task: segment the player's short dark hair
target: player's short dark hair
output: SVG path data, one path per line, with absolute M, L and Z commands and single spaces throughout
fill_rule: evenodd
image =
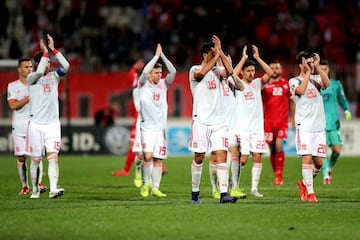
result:
M 247 67 L 252 66 L 254 66 L 255 68 L 256 64 L 253 60 L 247 59 L 242 67 L 242 71 L 243 70 Z
M 160 63 L 156 63 L 153 68 L 162 68 L 162 64 Z
M 306 59 L 311 58 L 315 55 L 313 53 L 309 53 L 304 51 L 302 51 L 298 53 L 296 57 L 296 61 L 298 65 L 301 64 L 302 64 L 302 58 Z
M 201 49 L 201 54 L 208 53 L 211 49 L 212 48 L 214 47 L 214 43 L 212 42 L 208 42 L 204 43 Z
M 20 67 L 21 63 L 24 62 L 31 61 L 31 59 L 29 58 L 20 58 L 18 61 L 18 67 Z
M 39 51 L 41 52 L 36 53 L 33 59 L 34 59 L 34 62 L 38 64 L 40 62 L 41 58 L 43 55 L 43 51 Z
M 322 65 L 329 66 L 329 61 L 325 59 L 321 59 L 319 64 Z

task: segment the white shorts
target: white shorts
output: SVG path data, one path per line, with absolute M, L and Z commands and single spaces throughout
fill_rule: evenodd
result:
M 229 147 L 240 146 L 241 142 L 240 133 L 240 131 L 234 129 L 230 129 L 232 130 L 229 130 Z
M 55 124 L 43 125 L 36 124 L 30 121 L 28 127 L 26 142 L 26 148 L 27 154 L 33 157 L 39 157 L 43 155 L 45 149 L 47 154 L 51 152 L 53 153 L 57 153 L 60 151 L 61 139 L 61 129 L 60 122 Z
M 140 128 L 141 134 L 141 143 L 143 152 L 152 152 L 154 158 L 162 159 L 166 159 L 167 157 L 167 153 L 166 130 L 159 131 L 155 131 L 142 128 Z
M 141 142 L 141 138 L 140 123 L 140 117 L 138 117 L 136 122 L 135 137 L 134 141 L 133 142 L 133 146 L 132 151 L 135 152 L 142 152 Z
M 229 146 L 228 141 L 228 126 L 220 124 L 218 125 L 210 125 L 212 126 L 205 125 L 196 121 L 192 121 L 191 130 L 190 135 L 189 150 L 196 153 L 203 153 L 221 150 L 227 151 Z
M 309 155 L 322 157 L 326 157 L 326 152 L 327 148 L 326 143 L 326 138 L 325 131 L 315 132 L 306 132 L 299 129 L 297 129 L 296 134 L 296 146 L 297 154 L 300 156 L 305 155 Z
M 240 143 L 241 149 L 241 154 L 246 155 L 250 155 L 250 152 L 255 153 L 266 153 L 266 147 L 265 140 L 264 131 L 260 130 L 261 131 L 240 131 L 241 141 L 241 145 Z
M 13 133 L 12 134 L 12 138 L 14 149 L 14 155 L 17 156 L 22 156 L 26 154 L 25 147 L 26 139 L 25 141 L 25 136 L 19 136 Z

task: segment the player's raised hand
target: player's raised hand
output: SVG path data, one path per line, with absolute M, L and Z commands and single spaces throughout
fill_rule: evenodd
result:
M 54 50 L 55 49 L 54 45 L 54 41 L 52 37 L 48 34 L 47 33 L 48 46 L 50 50 Z
M 315 53 L 314 53 L 313 57 L 314 61 L 314 65 L 315 67 L 319 66 L 320 62 L 320 58 L 319 54 Z
M 160 57 L 162 52 L 162 48 L 159 42 L 157 45 L 157 46 L 155 54 L 156 56 Z
M 43 51 L 45 53 L 49 52 L 48 51 L 48 50 L 43 40 L 41 38 L 40 40 L 40 44 L 39 42 L 41 51 Z
M 242 55 L 243 58 L 248 59 L 247 48 L 246 44 L 243 48 Z
M 258 48 L 254 45 L 250 46 L 252 47 L 252 50 L 254 59 L 259 59 L 260 58 L 259 53 L 259 52 Z
M 219 48 L 220 50 L 221 48 L 221 42 L 218 36 L 214 35 L 212 37 L 212 42 L 214 43 L 215 47 Z

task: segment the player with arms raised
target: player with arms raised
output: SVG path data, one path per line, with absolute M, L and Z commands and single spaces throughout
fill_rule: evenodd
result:
M 296 77 L 290 79 L 289 82 L 292 98 L 295 102 L 296 145 L 297 155 L 301 157 L 302 161 L 302 179 L 298 180 L 299 196 L 301 201 L 308 201 L 313 203 L 318 201 L 314 192 L 313 179 L 318 173 L 322 166 L 324 157 L 326 157 L 325 115 L 322 97 L 320 93 L 320 88 L 325 89 L 330 85 L 329 78 L 319 66 L 320 58 L 318 54 L 311 54 L 304 52 L 300 52 L 296 58 L 297 63 L 301 73 Z M 310 75 L 316 71 L 319 75 Z
M 36 67 L 36 72 L 31 73 L 27 78 L 27 82 L 29 91 L 30 105 L 30 118 L 27 135 L 27 151 L 31 157 L 31 162 L 30 171 L 33 188 L 31 198 L 39 198 L 38 180 L 39 174 L 37 170 L 45 149 L 48 162 L 48 174 L 50 186 L 49 198 L 56 198 L 63 195 L 64 189 L 58 187 L 59 174 L 58 161 L 58 155 L 61 143 L 61 129 L 59 115 L 58 85 L 60 80 L 69 71 L 69 63 L 61 53 L 55 49 L 53 38 L 48 34 L 47 36 L 48 46 L 52 53 L 62 66 L 54 71 L 50 71 L 50 60 L 48 50 L 43 41 L 40 39 L 40 44 L 41 52 L 35 55 L 34 60 Z
M 197 204 L 201 203 L 200 196 L 200 185 L 204 159 L 206 152 L 211 152 L 215 154 L 217 179 L 219 184 L 220 196 L 220 203 L 235 203 L 238 199 L 227 195 L 228 189 L 228 178 L 229 174 L 226 162 L 228 146 L 228 132 L 227 119 L 229 116 L 224 115 L 224 104 L 223 89 L 221 79 L 233 73 L 232 67 L 222 50 L 220 40 L 217 36 L 213 35 L 212 42 L 204 44 L 201 49 L 202 59 L 201 65 L 195 65 L 190 68 L 189 75 L 190 88 L 193 98 L 193 106 L 192 121 L 189 145 L 189 150 L 195 154 L 191 165 L 192 187 L 191 199 L 193 203 Z M 223 67 L 215 66 L 220 57 Z
M 143 184 L 140 190 L 141 197 L 148 197 L 150 190 L 150 177 L 152 180 L 152 188 L 151 195 L 158 197 L 166 197 L 166 194 L 162 193 L 159 189 L 161 181 L 163 160 L 167 159 L 167 141 L 166 137 L 167 125 L 167 113 L 168 109 L 167 100 L 167 93 L 168 85 L 172 84 L 175 78 L 176 70 L 172 63 L 167 58 L 163 52 L 161 45 L 158 43 L 155 53 L 155 55 L 145 66 L 142 73 L 139 78 L 140 114 L 140 126 L 142 149 L 144 153 L 144 159 L 142 167 L 143 179 Z M 162 78 L 162 64 L 157 62 L 160 58 L 162 60 L 169 71 L 165 78 Z

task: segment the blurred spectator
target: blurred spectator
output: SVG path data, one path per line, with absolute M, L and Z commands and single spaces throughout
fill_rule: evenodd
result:
M 95 119 L 95 125 L 98 126 L 105 127 L 110 126 L 115 124 L 116 117 L 118 114 L 118 103 L 115 101 L 111 101 L 109 104 L 109 106 L 96 112 L 94 117 Z
M 267 61 L 278 60 L 289 62 L 293 61 L 296 52 L 302 50 L 315 51 L 336 64 L 341 68 L 356 61 L 356 54 L 359 50 L 360 22 L 358 1 L 345 1 L 339 6 L 335 0 L 326 0 L 312 1 L 308 0 L 294 1 L 283 0 L 245 1 L 227 0 L 222 2 L 220 11 L 217 4 L 207 1 L 171 0 L 146 1 L 136 0 L 131 1 L 97 0 L 91 1 L 59 0 L 23 0 L 20 5 L 13 1 L 2 1 L 0 7 L 0 40 L 1 44 L 0 57 L 7 58 L 31 55 L 40 37 L 47 33 L 53 34 L 69 57 L 87 71 L 115 71 L 128 69 L 133 59 L 144 57 L 146 61 L 149 47 L 160 41 L 169 53 L 170 60 L 176 64 L 179 70 L 185 70 L 196 61 L 198 45 L 213 34 L 219 34 L 223 40 L 224 46 L 234 59 L 240 59 L 242 46 L 249 43 L 257 45 L 262 49 L 264 57 Z M 21 43 L 21 31 L 15 31 L 20 21 L 26 31 L 27 44 Z M 210 26 L 220 32 L 214 32 L 206 26 Z

